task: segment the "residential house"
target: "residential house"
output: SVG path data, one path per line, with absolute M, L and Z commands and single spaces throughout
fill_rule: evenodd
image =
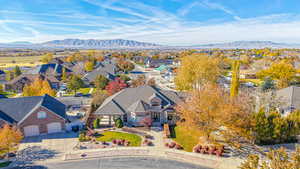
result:
M 145 61 L 145 63 L 146 67 L 151 68 L 157 68 L 163 65 L 168 66 L 168 65 L 172 65 L 178 62 L 176 61 L 175 61 L 172 59 L 155 59 L 147 58 Z
M 72 72 L 70 69 L 69 69 L 65 67 L 61 64 L 53 63 L 48 63 L 50 64 L 46 64 L 40 65 L 24 73 L 24 74 L 35 75 L 42 75 L 46 77 L 48 79 L 53 79 L 51 80 L 50 81 L 51 87 L 54 89 L 58 89 L 59 87 L 59 83 L 61 80 L 61 79 L 64 69 L 67 75 L 67 76 L 73 73 Z M 53 83 L 51 83 L 55 81 L 58 81 L 58 84 L 57 82 Z
M 55 89 L 58 88 L 60 82 L 56 77 L 52 76 L 46 76 L 39 74 L 21 74 L 21 75 L 17 77 L 10 81 L 9 81 L 4 84 L 4 90 L 7 91 L 12 91 L 18 93 L 22 93 L 23 89 L 26 86 L 24 85 L 28 85 L 32 83 L 37 79 L 46 80 L 51 84 L 51 87 Z
M 16 125 L 23 132 L 24 136 L 34 136 L 42 134 L 47 134 L 52 133 L 63 132 L 65 129 L 67 119 L 66 114 L 66 109 L 65 105 L 54 98 L 48 95 L 42 96 L 23 97 L 15 98 L 8 98 L 0 99 L 0 124 L 5 124 Z
M 164 90 L 150 86 L 146 85 L 135 88 L 128 88 L 124 89 L 117 93 L 107 98 L 103 103 L 93 114 L 93 118 L 101 117 L 101 126 L 114 126 L 114 119 L 121 118 L 126 126 L 141 126 L 140 122 L 145 118 L 151 118 L 153 123 L 151 124 L 154 126 L 160 126 L 165 123 L 175 124 L 176 120 L 176 115 L 174 110 L 174 106 L 183 99 L 182 94 L 177 92 Z
M 88 73 L 84 75 L 82 79 L 84 80 L 86 84 L 93 84 L 95 80 L 98 75 L 102 75 L 109 79 L 110 80 L 114 80 L 116 76 L 117 70 L 117 68 L 115 64 L 111 62 L 103 62 L 99 64 L 98 64 L 96 69 L 92 70 L 94 71 L 88 72 Z

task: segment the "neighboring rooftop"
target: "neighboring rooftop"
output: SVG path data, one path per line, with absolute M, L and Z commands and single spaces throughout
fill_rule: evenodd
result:
M 0 118 L 11 123 L 16 123 L 22 120 L 28 114 L 34 109 L 40 106 L 42 106 L 50 110 L 63 118 L 66 118 L 65 109 L 66 111 L 65 105 L 60 102 L 54 98 L 48 95 L 44 95 L 44 96 L 21 97 L 17 98 L 6 98 L 0 99 Z

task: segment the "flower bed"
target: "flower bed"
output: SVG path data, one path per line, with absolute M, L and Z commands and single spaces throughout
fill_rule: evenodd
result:
M 111 131 L 107 131 L 100 134 L 100 135 L 96 137 L 96 141 L 107 142 L 113 142 L 113 140 L 124 140 L 128 142 L 129 142 L 128 146 L 141 146 L 142 138 L 139 136 L 135 134 L 126 133 L 120 132 Z
M 219 156 L 219 157 L 223 155 L 224 151 L 224 146 L 207 145 L 201 145 L 200 144 L 196 145 L 193 149 L 193 152 L 197 153 L 206 154 L 214 155 Z

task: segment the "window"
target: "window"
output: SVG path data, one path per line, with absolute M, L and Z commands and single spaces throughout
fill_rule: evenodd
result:
M 167 119 L 170 121 L 173 119 L 173 116 L 169 114 L 168 113 Z
M 46 118 L 46 112 L 38 112 L 38 119 L 42 119 Z

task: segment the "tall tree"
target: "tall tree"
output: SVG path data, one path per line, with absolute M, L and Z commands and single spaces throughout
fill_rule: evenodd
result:
M 221 75 L 222 71 L 220 63 L 220 59 L 212 57 L 210 57 L 206 55 L 205 55 L 194 54 L 183 57 L 181 60 L 181 66 L 179 67 L 177 75 L 175 79 L 175 83 L 178 90 L 191 90 L 197 88 L 203 84 L 207 83 L 208 82 L 216 82 L 220 75 Z
M 94 69 L 95 63 L 92 61 L 87 61 L 85 64 L 85 70 L 88 72 L 92 71 Z
M 12 127 L 7 124 L 6 124 L 1 128 L 0 129 L 0 149 L 5 151 L 5 153 L 8 153 L 12 151 L 12 150 L 16 150 L 17 148 L 16 146 L 19 144 L 23 137 L 21 132 L 15 127 Z
M 103 90 L 107 85 L 109 81 L 106 77 L 102 75 L 98 75 L 95 79 L 94 84 L 96 88 Z
M 231 86 L 230 93 L 231 97 L 236 97 L 238 94 L 239 88 L 240 82 L 239 84 L 240 68 L 240 61 L 236 60 L 234 60 L 232 66 L 232 75 Z
M 22 74 L 22 73 L 19 66 L 15 66 L 14 71 L 13 69 L 14 77 L 14 78 L 17 77 Z
M 144 75 L 138 75 L 137 78 L 132 80 L 131 85 L 132 87 L 136 87 L 145 85 L 146 83 L 146 76 Z
M 129 61 L 127 61 L 123 59 L 119 59 L 117 63 L 117 67 L 122 71 L 126 73 L 134 69 L 135 68 L 134 64 Z
M 67 84 L 67 87 L 72 90 L 76 93 L 78 89 L 82 88 L 84 87 L 84 83 L 82 79 L 79 77 L 75 75 L 73 75 L 70 80 Z
M 112 95 L 118 92 L 127 87 L 127 85 L 124 81 L 119 78 L 117 78 L 113 81 L 109 82 L 109 83 L 106 87 L 106 89 L 109 95 Z
M 180 114 L 182 119 L 178 125 L 182 126 L 182 127 L 194 132 L 198 135 L 202 135 L 205 141 L 210 142 L 214 142 L 215 138 L 214 132 L 218 131 L 222 134 L 224 139 L 230 143 L 236 142 L 241 138 L 247 140 L 252 141 L 252 137 L 249 131 L 251 130 L 252 125 L 251 121 L 252 107 L 251 101 L 247 95 L 240 95 L 232 99 L 229 94 L 223 89 L 219 87 L 215 84 L 204 84 L 197 90 L 195 90 L 190 93 L 190 97 L 186 99 L 186 101 L 182 103 L 177 106 L 177 110 Z M 219 130 L 225 126 L 226 130 Z
M 42 96 L 46 94 L 47 94 L 54 97 L 56 96 L 56 94 L 55 90 L 52 89 L 48 81 L 37 78 L 32 84 L 26 85 L 24 86 L 23 91 L 23 96 Z
M 283 88 L 288 87 L 291 81 L 294 80 L 297 72 L 293 65 L 285 61 L 281 61 L 279 62 L 273 63 L 270 67 L 257 73 L 257 76 L 261 78 L 265 78 L 268 77 L 276 81 L 277 82 L 277 86 L 279 89 Z

